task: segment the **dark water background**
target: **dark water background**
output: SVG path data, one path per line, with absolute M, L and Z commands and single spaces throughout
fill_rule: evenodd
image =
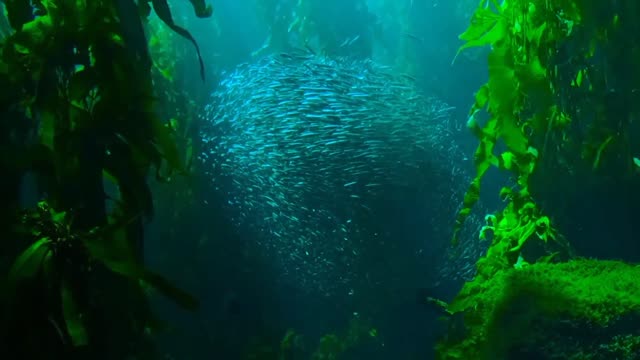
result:
M 401 249 L 394 254 L 381 254 L 370 264 L 371 270 L 384 274 L 380 267 L 408 267 L 402 278 L 385 279 L 378 288 L 369 289 L 367 295 L 356 299 L 345 296 L 321 297 L 307 295 L 293 284 L 284 285 L 278 281 L 278 273 L 269 261 L 256 252 L 251 235 L 232 226 L 221 206 L 226 201 L 224 194 L 215 190 L 204 175 L 183 181 L 193 187 L 198 201 L 181 214 L 180 221 L 173 220 L 168 204 L 158 203 L 158 215 L 148 229 L 146 253 L 149 266 L 160 271 L 199 297 L 203 308 L 195 315 L 180 312 L 160 298 L 156 302 L 157 311 L 175 326 L 175 330 L 160 336 L 159 346 L 173 359 L 238 359 L 253 340 L 277 345 L 289 327 L 303 335 L 308 348 L 313 349 L 323 334 L 345 331 L 355 311 L 377 329 L 378 336 L 364 341 L 349 353 L 344 354 L 344 359 L 433 359 L 433 344 L 441 329 L 437 321 L 438 312 L 416 302 L 416 292 L 421 288 L 429 288 L 433 295 L 449 300 L 459 288 L 460 282 L 427 283 L 431 269 L 405 255 L 422 246 L 435 261 L 445 255 L 435 251 L 445 245 L 450 238 L 431 239 L 433 246 L 425 246 L 421 223 L 439 210 L 418 202 L 411 189 L 387 195 L 387 212 L 378 214 L 378 223 L 372 225 L 394 230 L 402 240 L 395 246 Z M 473 153 L 477 142 L 464 130 L 468 110 L 473 100 L 473 93 L 487 78 L 485 50 L 471 51 L 469 56 L 460 56 L 452 66 L 452 60 L 460 43 L 457 36 L 465 30 L 476 1 L 425 1 L 414 1 L 411 13 L 412 34 L 424 39 L 413 47 L 415 75 L 419 88 L 456 108 L 453 117 L 462 127 L 459 144 L 468 155 Z M 183 78 L 185 88 L 197 98 L 205 98 L 215 86 L 221 71 L 231 69 L 239 63 L 252 61 L 251 53 L 262 46 L 270 25 L 255 9 L 255 1 L 247 0 L 212 0 L 220 35 L 216 36 L 210 19 L 195 19 L 188 6 L 176 8 L 176 20 L 190 29 L 200 44 L 210 77 L 205 85 L 200 84 L 194 67 L 193 78 Z M 353 13 L 348 0 L 313 1 L 315 11 L 321 14 L 320 28 L 330 28 L 348 38 L 360 34 L 374 19 L 359 13 Z M 391 28 L 383 32 L 384 43 L 392 48 L 403 32 Z M 495 194 L 499 182 L 490 175 L 484 191 Z M 353 56 L 366 56 L 372 49 L 358 47 Z M 471 170 L 471 162 L 455 159 L 462 166 Z M 493 209 L 496 199 L 488 198 L 485 205 Z M 454 183 L 460 179 L 449 179 Z

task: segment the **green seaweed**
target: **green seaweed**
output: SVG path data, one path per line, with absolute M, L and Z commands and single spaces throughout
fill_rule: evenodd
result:
M 186 174 L 188 166 L 169 119 L 176 115 L 159 109 L 157 101 L 167 90 L 154 86 L 148 42 L 142 26 L 152 9 L 149 1 L 61 0 L 5 0 L 7 18 L 11 28 L 0 41 L 0 82 L 7 91 L 0 92 L 0 108 L 3 128 L 10 137 L 3 138 L 2 151 L 16 153 L 15 160 L 0 162 L 3 174 L 14 182 L 4 182 L 3 194 L 9 194 L 2 207 L 3 238 L 13 239 L 13 264 L 8 271 L 2 294 L 4 313 L 1 346 L 23 358 L 37 359 L 66 357 L 91 358 L 117 358 L 149 356 L 145 331 L 157 322 L 149 309 L 143 286 L 150 286 L 188 310 L 195 310 L 198 304 L 194 298 L 144 266 L 139 246 L 144 242 L 143 221 L 153 216 L 153 194 L 148 184 L 148 175 L 155 173 L 157 179 L 168 182 L 174 174 Z M 30 170 L 37 178 L 37 196 L 43 200 L 33 209 L 19 209 L 17 198 L 21 177 Z M 203 78 L 204 66 L 197 45 L 188 32 L 173 23 L 167 2 L 153 0 L 153 9 L 171 29 L 192 40 L 198 52 Z M 213 10 L 201 0 L 192 2 L 197 17 L 209 17 Z M 116 187 L 116 194 L 106 194 L 105 182 Z
M 477 279 L 470 283 L 446 309 L 453 314 L 463 313 L 468 333 L 463 339 L 454 339 L 442 341 L 438 347 L 439 359 L 503 359 L 506 351 L 533 336 L 531 329 L 532 321 L 538 317 L 576 321 L 586 321 L 603 328 L 609 326 L 620 318 L 640 312 L 640 286 L 636 280 L 640 274 L 640 267 L 622 262 L 584 259 L 576 259 L 563 263 L 535 263 L 519 269 L 512 268 L 498 271 L 489 279 Z
M 453 314 L 462 313 L 468 333 L 463 337 L 446 336 L 438 345 L 438 356 L 443 359 L 475 359 L 504 358 L 509 346 L 527 336 L 526 329 L 533 316 L 560 317 L 560 313 L 573 319 L 585 319 L 604 327 L 613 319 L 637 311 L 640 300 L 632 280 L 636 275 L 636 266 L 610 261 L 580 260 L 558 263 L 558 251 L 525 259 L 523 252 L 530 242 L 537 241 L 545 247 L 553 242 L 571 255 L 569 246 L 554 224 L 553 219 L 538 206 L 531 184 L 542 163 L 567 165 L 554 155 L 562 148 L 580 162 L 572 165 L 581 166 L 594 172 L 622 158 L 628 172 L 632 173 L 635 160 L 628 144 L 629 124 L 619 120 L 616 113 L 608 113 L 603 94 L 607 94 L 606 79 L 591 66 L 586 65 L 598 49 L 608 46 L 612 35 L 622 36 L 623 19 L 615 13 L 611 22 L 599 14 L 594 3 L 579 0 L 545 1 L 483 1 L 474 14 L 469 27 L 459 38 L 465 41 L 459 51 L 476 46 L 491 46 L 488 58 L 489 80 L 476 93 L 469 115 L 468 127 L 479 141 L 474 160 L 476 171 L 456 220 L 452 243 L 457 246 L 459 232 L 481 194 L 480 183 L 490 168 L 497 168 L 512 174 L 513 186 L 501 189 L 500 197 L 506 202 L 504 209 L 486 217 L 487 223 L 480 232 L 481 239 L 492 239 L 487 251 L 477 262 L 477 276 L 466 284 L 446 310 Z M 571 71 L 558 68 L 558 49 L 569 44 L 579 49 L 568 59 L 574 66 Z M 515 309 L 524 314 L 517 323 L 509 323 L 506 309 Z M 581 107 L 594 109 L 594 120 L 587 122 L 579 116 Z M 571 106 L 564 100 L 568 93 L 584 102 Z M 620 8 L 636 9 L 635 5 L 625 2 Z M 478 114 L 488 114 L 488 119 L 481 124 Z M 496 324 L 509 325 L 503 332 Z M 634 96 L 630 88 L 624 96 Z M 608 176 L 628 176 L 623 173 Z M 584 33 L 595 34 L 591 39 Z M 554 186 L 553 180 L 544 185 Z

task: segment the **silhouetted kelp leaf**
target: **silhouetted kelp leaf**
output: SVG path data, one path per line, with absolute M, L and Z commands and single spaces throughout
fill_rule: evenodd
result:
M 73 345 L 76 346 L 84 346 L 88 344 L 88 337 L 86 328 L 82 320 L 82 316 L 78 309 L 77 305 L 73 296 L 72 290 L 67 279 L 62 278 L 60 292 L 61 290 L 61 300 L 63 313 L 67 331 Z
M 196 16 L 200 18 L 205 18 L 209 17 L 213 14 L 213 10 L 211 6 L 212 5 L 207 5 L 204 0 L 190 0 L 194 8 Z
M 184 168 L 178 147 L 171 133 L 171 130 L 157 117 L 152 118 L 152 124 L 155 142 L 157 149 L 167 162 L 170 168 L 180 171 L 184 170 Z
M 55 184 L 56 176 L 56 170 L 54 162 L 54 155 L 51 149 L 40 143 L 36 143 L 26 148 L 19 146 L 8 144 L 3 144 L 3 152 L 12 155 L 4 160 L 5 171 L 13 173 L 32 173 L 37 175 L 37 182 L 39 187 L 43 192 L 47 192 Z
M 165 296 L 171 299 L 185 309 L 193 311 L 198 309 L 199 305 L 198 300 L 186 292 L 174 286 L 166 279 L 162 276 L 146 269 L 140 267 L 137 269 L 132 269 L 139 279 L 150 285 Z
M 100 259 L 110 270 L 121 275 L 134 280 L 139 280 L 149 285 L 165 296 L 169 298 L 177 304 L 188 310 L 195 311 L 199 306 L 198 301 L 191 295 L 173 285 L 166 279 L 162 276 L 146 269 L 142 266 L 133 261 L 120 261 L 116 259 Z
M 141 170 L 147 167 L 149 163 L 148 155 L 141 150 L 134 144 L 121 135 L 116 136 L 122 142 L 118 142 L 109 147 L 110 155 L 106 157 L 103 170 L 110 178 L 116 181 L 123 201 L 129 205 L 134 212 L 142 212 L 145 216 L 153 217 L 154 210 L 151 192 L 145 178 L 140 176 Z
M 95 72 L 90 69 L 84 69 L 74 73 L 71 78 L 69 84 L 68 93 L 69 99 L 73 105 L 78 106 L 82 108 L 82 103 L 86 98 L 89 94 L 90 90 L 95 87 L 95 82 L 96 76 Z
M 148 1 L 138 1 L 138 8 L 141 16 L 145 18 L 146 18 L 150 15 L 151 11 L 151 6 L 150 6 Z
M 85 244 L 91 256 L 107 265 L 112 262 L 116 262 L 135 263 L 135 258 L 133 249 L 128 240 L 126 232 L 126 225 L 128 224 L 121 221 L 116 222 L 94 232 L 85 240 Z
M 120 32 L 123 41 L 126 45 L 127 52 L 132 55 L 134 59 L 138 59 L 146 68 L 151 66 L 151 61 L 149 53 L 142 23 L 142 18 L 148 16 L 150 12 L 150 8 L 147 0 L 143 1 L 138 1 L 137 7 L 133 0 L 113 0 L 113 6 L 119 20 Z
M 20 30 L 24 24 L 32 20 L 33 18 L 33 9 L 30 0 L 4 0 L 5 5 L 9 22 L 12 28 L 16 30 Z
M 20 95 L 13 87 L 13 83 L 11 82 L 9 74 L 6 73 L 7 71 L 5 64 L 0 64 L 0 107 L 4 108 L 8 108 L 12 104 L 17 103 L 20 99 Z
M 161 20 L 166 24 L 174 31 L 183 37 L 189 40 L 194 44 L 197 54 L 199 60 L 200 68 L 200 74 L 202 79 L 205 80 L 205 71 L 203 59 L 202 59 L 199 47 L 197 43 L 191 34 L 185 29 L 175 24 L 172 17 L 171 11 L 166 0 L 152 0 L 153 8 L 156 13 Z
M 198 308 L 198 301 L 193 297 L 187 293 L 170 284 L 170 282 L 160 275 L 148 270 L 138 263 L 134 255 L 133 250 L 126 237 L 126 233 L 123 227 L 114 224 L 107 230 L 100 231 L 101 236 L 85 242 L 87 248 L 92 257 L 106 266 L 113 272 L 134 280 L 143 281 L 187 310 L 194 310 Z

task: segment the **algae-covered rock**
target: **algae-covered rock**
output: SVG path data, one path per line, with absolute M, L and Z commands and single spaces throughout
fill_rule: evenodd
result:
M 640 267 L 622 262 L 580 259 L 562 263 L 538 263 L 519 268 L 498 271 L 490 278 L 478 277 L 465 285 L 461 292 L 447 308 L 453 317 L 464 316 L 465 333 L 454 338 L 450 335 L 442 339 L 437 347 L 438 359 L 602 359 L 639 359 L 640 330 L 635 320 L 640 314 Z

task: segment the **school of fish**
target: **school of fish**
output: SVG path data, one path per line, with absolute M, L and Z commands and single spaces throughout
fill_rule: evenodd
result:
M 425 226 L 441 228 L 438 241 L 447 242 L 453 220 L 461 202 L 469 177 L 459 164 L 464 156 L 453 140 L 457 129 L 451 119 L 452 108 L 438 99 L 421 94 L 410 76 L 394 74 L 392 69 L 367 60 L 325 57 L 303 52 L 269 55 L 254 63 L 241 65 L 223 76 L 204 115 L 205 123 L 202 133 L 204 148 L 200 158 L 208 167 L 208 174 L 219 191 L 224 192 L 229 215 L 236 226 L 254 234 L 261 253 L 280 267 L 282 278 L 327 296 L 339 290 L 352 293 L 356 276 L 363 277 L 359 256 L 366 247 L 376 243 L 384 252 L 384 244 L 394 241 L 370 229 L 369 223 L 379 221 L 384 205 L 384 195 L 396 188 L 428 188 L 429 200 L 425 207 L 437 208 L 440 217 L 430 217 Z M 467 254 L 469 266 L 476 260 Z

